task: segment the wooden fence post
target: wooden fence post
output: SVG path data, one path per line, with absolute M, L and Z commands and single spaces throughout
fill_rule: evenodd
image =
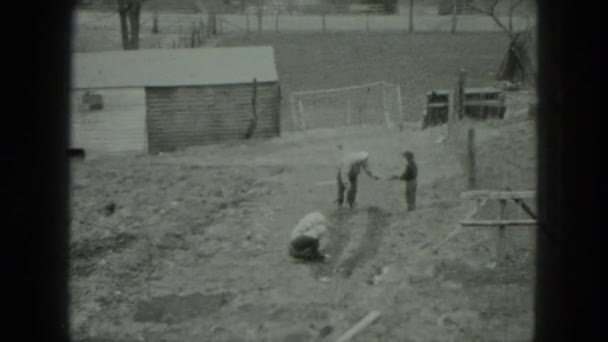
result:
M 448 114 L 447 123 L 447 139 L 452 140 L 453 140 L 455 134 L 454 129 L 454 121 L 456 109 L 456 96 L 457 90 L 453 90 L 455 91 L 450 91 L 448 95 L 448 111 L 447 116 Z
M 505 245 L 506 225 L 499 225 L 498 230 L 496 249 L 497 265 L 501 265 L 504 261 L 505 257 Z M 498 220 L 502 221 L 505 219 L 506 199 L 499 199 L 499 213 Z
M 471 127 L 468 132 L 468 168 L 467 166 L 468 174 L 468 190 L 472 190 L 476 188 L 476 176 L 475 153 L 475 129 Z
M 262 4 L 261 0 L 258 0 L 257 17 L 258 24 L 258 28 L 257 28 L 259 35 L 262 31 L 263 19 L 263 11 Z
M 153 25 L 152 32 L 153 34 L 157 34 L 159 33 L 158 22 L 158 11 L 155 9 L 153 16 Z
M 293 94 L 290 94 L 290 105 L 292 117 L 292 129 L 295 131 L 297 127 L 297 119 L 295 99 Z
M 514 4 L 515 0 L 510 0 L 510 4 L 508 22 L 508 29 L 511 34 L 514 32 L 513 25 L 513 21 L 514 7 L 515 9 Z
M 352 121 L 352 105 L 350 100 L 347 100 L 347 126 L 350 126 Z
M 452 0 L 452 22 L 451 33 L 456 33 L 457 27 L 457 18 L 458 6 L 457 4 L 458 0 Z
M 457 88 L 457 112 L 458 116 L 457 119 L 461 119 L 464 117 L 465 113 L 465 91 L 466 71 L 462 68 L 459 73 L 459 76 Z
M 326 31 L 326 15 L 325 10 L 322 14 L 322 32 L 325 33 Z
M 193 48 L 195 47 L 195 43 L 196 27 L 195 23 L 192 23 L 192 29 L 190 39 L 190 47 Z
M 414 0 L 410 0 L 409 5 L 409 23 L 408 21 L 409 27 L 408 29 L 409 33 L 415 32 L 414 31 L 414 17 L 413 13 L 414 7 Z
M 301 126 L 302 131 L 306 130 L 306 126 L 304 118 L 304 110 L 303 105 L 301 100 L 299 100 L 298 103 L 299 115 Z
M 244 137 L 246 139 L 250 139 L 253 135 L 257 126 L 258 117 L 257 116 L 257 80 L 255 77 L 253 80 L 253 91 L 251 105 L 252 103 L 252 111 L 251 120 L 247 130 Z

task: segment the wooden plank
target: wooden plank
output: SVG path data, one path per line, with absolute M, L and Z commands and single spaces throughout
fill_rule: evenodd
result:
M 522 209 L 533 219 L 537 219 L 537 217 L 535 213 L 532 210 L 523 200 L 518 199 L 514 199 L 512 200 L 516 202 L 515 203 L 519 204 Z
M 335 341 L 338 342 L 345 342 L 349 341 L 359 332 L 374 322 L 380 315 L 380 311 L 372 311 L 344 334 Z
M 504 191 L 482 190 L 477 190 L 473 191 L 461 192 L 461 198 L 464 199 L 526 199 L 535 197 L 535 191 Z
M 458 233 L 463 226 L 462 225 L 458 225 L 439 243 L 436 246 L 433 250 L 433 254 L 437 254 L 440 248 L 449 240 Z M 485 200 L 478 200 L 473 210 L 467 215 L 465 220 L 468 221 L 472 219 L 477 213 L 481 208 L 485 207 L 486 203 L 487 203 L 487 199 L 483 199 Z
M 506 220 L 467 220 L 459 222 L 462 226 L 479 227 L 495 227 L 503 225 L 504 226 L 528 226 L 537 224 L 537 220 L 525 219 L 527 220 Z
M 465 100 L 464 102 L 464 106 L 467 107 L 504 107 L 505 105 L 504 103 L 499 100 Z

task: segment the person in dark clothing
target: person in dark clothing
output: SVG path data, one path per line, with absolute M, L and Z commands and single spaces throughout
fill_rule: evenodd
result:
M 401 176 L 394 176 L 390 179 L 396 180 L 400 180 L 405 181 L 406 185 L 405 190 L 405 197 L 408 211 L 412 211 L 415 210 L 416 204 L 415 205 L 416 199 L 417 181 L 418 169 L 416 163 L 414 159 L 414 154 L 410 151 L 406 151 L 401 154 L 406 160 L 407 164 L 405 170 Z

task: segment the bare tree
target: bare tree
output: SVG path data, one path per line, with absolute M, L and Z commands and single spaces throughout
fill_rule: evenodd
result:
M 500 29 L 508 35 L 510 42 L 510 49 L 514 56 L 522 67 L 524 72 L 529 76 L 531 81 L 535 83 L 536 77 L 536 73 L 526 52 L 517 43 L 519 39 L 522 35 L 527 35 L 531 34 L 529 27 L 526 27 L 523 31 L 518 32 L 513 28 L 512 17 L 514 10 L 523 4 L 527 0 L 509 0 L 510 4 L 508 8 L 509 18 L 509 23 L 507 24 L 503 23 L 499 17 L 497 10 L 498 5 L 505 2 L 506 0 L 487 0 L 485 6 L 471 5 L 476 10 L 491 17 Z
M 484 6 L 470 4 L 476 10 L 491 17 L 495 22 L 504 32 L 508 34 L 510 38 L 514 38 L 517 34 L 515 32 L 512 27 L 512 16 L 516 8 L 523 4 L 527 0 L 510 0 L 509 13 L 509 18 L 510 24 L 506 25 L 501 21 L 497 12 L 497 8 L 500 3 L 505 2 L 505 0 L 491 0 L 484 2 L 488 4 Z
M 117 0 L 118 9 L 122 42 L 123 49 L 127 50 L 132 49 L 139 49 L 139 35 L 140 25 L 141 5 L 144 0 Z

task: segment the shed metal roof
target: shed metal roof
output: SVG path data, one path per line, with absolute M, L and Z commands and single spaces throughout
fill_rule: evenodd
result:
M 249 83 L 255 78 L 260 82 L 272 82 L 278 80 L 273 47 L 236 47 L 232 48 L 159 49 L 97 52 L 91 53 L 74 53 L 72 89 L 103 88 L 186 86 L 207 85 L 223 85 Z

